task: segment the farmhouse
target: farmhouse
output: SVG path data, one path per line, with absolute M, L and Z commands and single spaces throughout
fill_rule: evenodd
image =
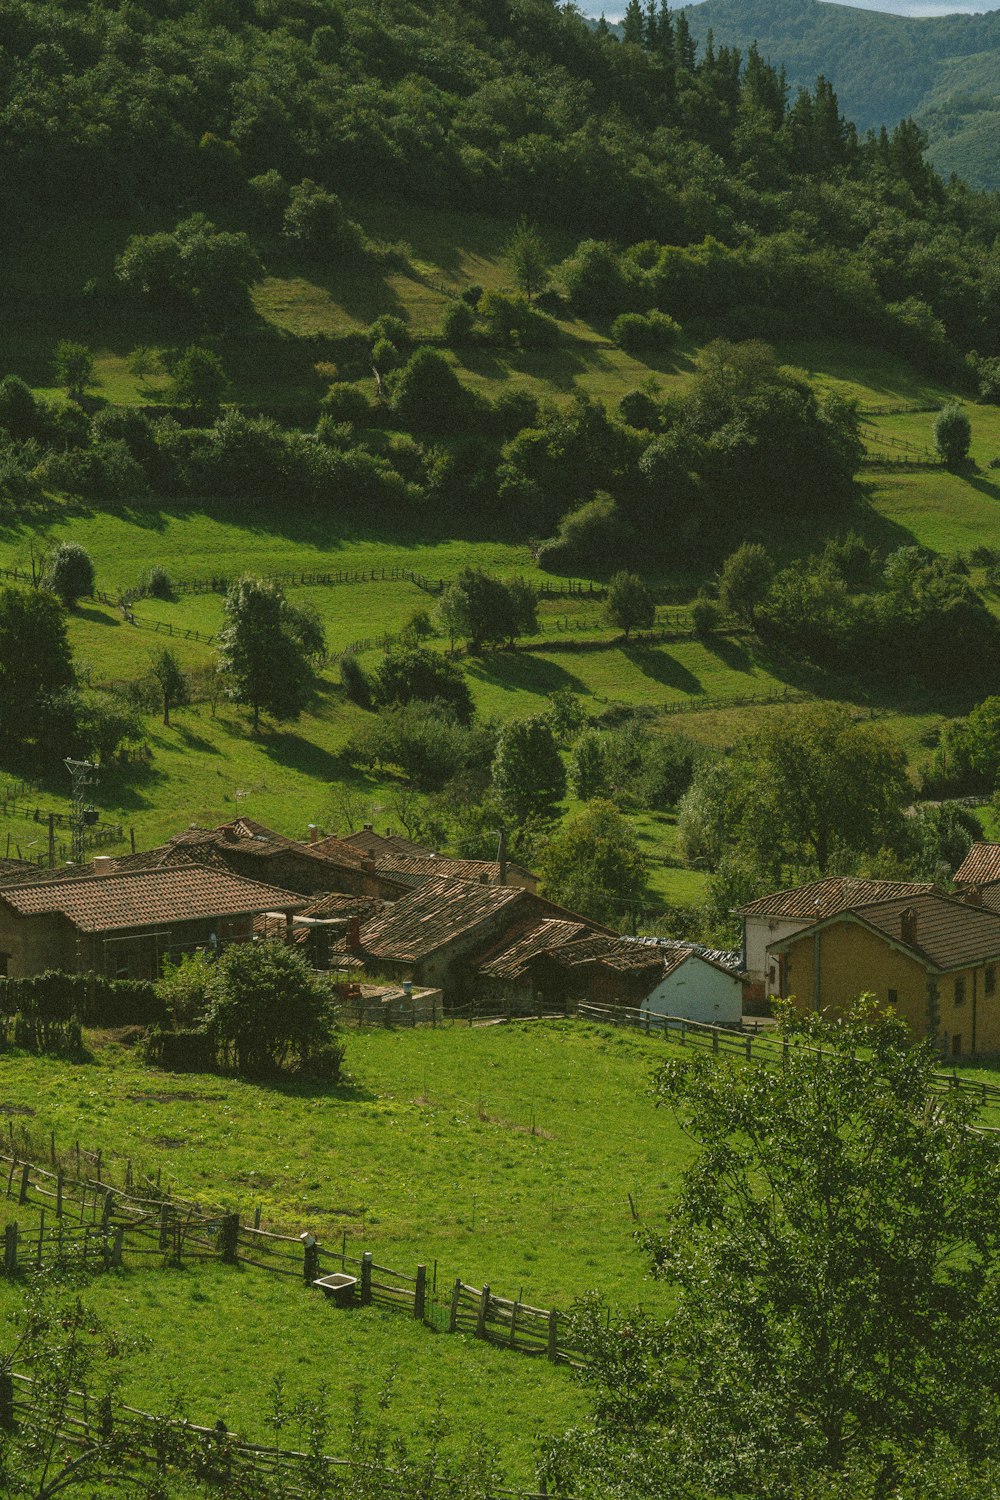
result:
M 1000 844 L 981 841 L 972 844 L 965 858 L 953 878 L 956 887 L 966 900 L 975 903 L 980 903 L 993 910 L 1000 911 Z
M 744 965 L 751 989 L 762 1000 L 765 995 L 780 993 L 776 959 L 767 952 L 770 946 L 814 923 L 856 906 L 934 891 L 932 884 L 876 880 L 832 876 L 816 882 L 766 895 L 738 909 L 743 919 L 744 936 L 743 943 Z
M 800 1010 L 838 1013 L 862 991 L 871 992 L 905 1019 L 915 1037 L 937 1036 L 952 1054 L 1000 1051 L 1000 914 L 936 892 L 927 892 L 843 910 L 772 942 L 769 953 L 779 960 L 780 995 L 792 998 Z
M 156 978 L 163 960 L 204 945 L 216 946 L 252 938 L 255 917 L 264 912 L 283 913 L 287 929 L 303 900 L 287 891 L 192 862 L 153 870 L 111 871 L 57 880 L 25 881 L 0 888 L 0 974 L 20 978 L 51 969 L 80 972 L 90 971 L 118 978 Z
M 424 881 L 420 887 L 347 935 L 342 951 L 364 959 L 394 978 L 442 987 L 447 1000 L 454 1002 L 472 991 L 478 967 L 485 956 L 545 917 L 574 921 L 594 931 L 594 926 L 538 896 L 519 888 L 438 876 Z

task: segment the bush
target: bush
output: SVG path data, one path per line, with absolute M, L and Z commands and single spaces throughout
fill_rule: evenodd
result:
M 305 179 L 291 188 L 282 223 L 282 231 L 285 237 L 294 241 L 309 255 L 317 257 L 357 258 L 367 250 L 365 237 L 359 225 L 349 218 L 339 198 L 310 179 Z
M 400 366 L 401 358 L 396 347 L 389 339 L 381 338 L 374 345 L 371 351 L 372 366 L 383 376 Z
M 553 348 L 558 344 L 559 327 L 551 317 L 536 310 L 525 297 L 491 290 L 483 295 L 478 305 L 486 339 L 491 343 L 506 347 L 528 350 Z
M 348 422 L 359 425 L 366 423 L 371 411 L 370 401 L 365 393 L 356 386 L 345 382 L 334 382 L 329 388 L 320 403 L 321 413 L 335 422 Z
M 615 318 L 611 326 L 611 337 L 625 352 L 652 351 L 661 351 L 673 346 L 681 331 L 679 325 L 667 314 L 655 310 L 646 314 L 624 313 Z
M 366 336 L 370 349 L 382 340 L 388 340 L 399 352 L 409 355 L 413 346 L 413 338 L 406 321 L 400 316 L 393 314 L 382 314 L 370 325 Z
M 45 409 L 37 400 L 25 382 L 19 376 L 7 375 L 0 383 L 0 427 L 13 439 L 22 441 L 43 436 L 46 428 Z
M 174 1072 L 213 1072 L 217 1065 L 217 1050 L 213 1036 L 205 1030 L 193 1029 L 172 1030 L 157 1028 L 149 1033 L 143 1051 L 144 1060 L 149 1064 Z
M 936 448 L 948 468 L 956 468 L 963 464 L 968 455 L 971 439 L 971 425 L 967 414 L 960 404 L 953 402 L 945 406 L 936 416 L 933 431 Z
M 624 520 L 614 499 L 605 492 L 600 494 L 563 517 L 556 537 L 543 543 L 536 554 L 539 567 L 556 572 L 575 572 L 619 566 L 633 556 L 637 547 L 636 538 L 631 528 Z
M 392 406 L 397 417 L 408 426 L 436 431 L 454 431 L 463 427 L 476 406 L 475 398 L 464 388 L 446 357 L 439 351 L 423 346 L 416 350 L 396 378 Z
M 93 592 L 95 573 L 93 562 L 88 552 L 79 543 L 63 542 L 56 546 L 49 558 L 46 577 L 47 585 L 62 601 L 67 608 L 72 608 L 81 597 L 88 596 Z
M 634 390 L 625 394 L 618 403 L 619 413 L 623 421 L 637 430 L 655 432 L 659 428 L 661 416 L 661 407 L 646 391 Z
M 445 342 L 454 349 L 468 346 L 474 342 L 474 332 L 476 325 L 476 318 L 473 310 L 466 301 L 460 300 L 450 304 L 445 313 L 442 328 L 442 334 Z
M 141 585 L 142 592 L 150 597 L 165 601 L 171 601 L 174 597 L 173 582 L 167 570 L 160 565 L 153 565 L 144 576 Z
M 153 984 L 145 981 L 115 980 L 93 973 L 70 973 L 55 970 L 22 979 L 0 979 L 0 1014 L 20 1014 L 30 1021 L 75 1021 L 90 1026 L 146 1026 L 159 1024 L 165 1019 L 166 1009 Z
M 459 668 L 439 653 L 415 645 L 395 647 L 387 653 L 373 681 L 372 696 L 378 706 L 406 705 L 414 700 L 446 704 L 460 724 L 468 726 L 473 716 L 473 701 L 466 678 Z
M 718 605 L 712 600 L 705 598 L 697 598 L 694 603 L 691 611 L 694 634 L 701 639 L 711 635 L 718 629 L 721 617 L 721 612 Z

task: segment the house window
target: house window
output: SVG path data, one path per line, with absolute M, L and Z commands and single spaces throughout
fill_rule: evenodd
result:
M 898 993 L 896 989 L 889 989 L 887 992 L 888 1003 L 893 1006 L 897 1006 L 898 997 Z
M 996 987 L 996 969 L 994 965 L 990 965 L 985 968 L 984 985 L 984 990 L 987 995 L 991 995 L 995 993 Z
M 962 1049 L 962 1038 L 960 1033 L 956 1033 L 952 1035 L 951 1046 L 952 1055 L 957 1055 L 961 1053 Z
M 966 984 L 964 976 L 955 979 L 954 992 L 954 1002 L 957 1007 L 965 1003 L 966 996 Z

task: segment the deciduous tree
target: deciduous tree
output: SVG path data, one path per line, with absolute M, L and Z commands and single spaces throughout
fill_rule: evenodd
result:
M 633 830 L 615 806 L 607 800 L 595 800 L 565 824 L 543 848 L 539 866 L 545 894 L 565 907 L 615 927 L 621 926 L 641 900 L 646 885 L 646 865 Z
M 227 685 L 227 695 L 234 701 L 251 707 L 254 732 L 258 730 L 262 711 L 278 720 L 297 718 L 308 701 L 312 688 L 312 674 L 295 620 L 280 588 L 263 580 L 246 577 L 231 585 L 224 606 L 225 623 L 218 637 L 218 663 Z

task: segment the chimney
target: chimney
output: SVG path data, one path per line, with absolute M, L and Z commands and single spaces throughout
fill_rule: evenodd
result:
M 362 831 L 370 833 L 374 831 L 373 828 L 373 824 L 369 823 L 364 823 Z
M 318 841 L 319 835 L 319 830 L 317 825 L 313 823 L 310 823 L 307 828 L 308 836 L 308 841 L 310 844 L 314 844 Z
M 499 831 L 498 863 L 498 874 L 497 883 L 505 886 L 507 875 L 507 835 L 505 827 Z
M 983 904 L 983 899 L 982 888 L 974 884 L 968 887 L 965 893 L 964 898 L 968 905 L 981 907 Z
M 911 946 L 916 946 L 917 936 L 917 913 L 914 907 L 910 906 L 903 910 L 900 916 L 900 933 L 902 941 Z
M 93 865 L 94 873 L 98 875 L 106 875 L 112 872 L 115 863 L 113 858 L 106 855 L 96 855 L 93 859 Z
M 346 941 L 346 946 L 349 952 L 358 952 L 361 946 L 360 937 L 360 919 L 358 915 L 351 915 L 347 920 Z

